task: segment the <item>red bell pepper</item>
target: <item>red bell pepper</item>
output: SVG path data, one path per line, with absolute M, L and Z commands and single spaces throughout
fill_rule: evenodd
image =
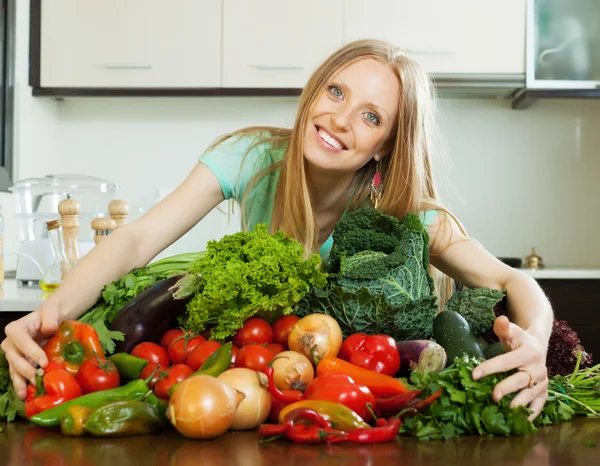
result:
M 368 409 L 375 410 L 375 397 L 366 386 L 357 384 L 350 376 L 342 374 L 327 374 L 316 377 L 308 386 L 304 394 L 305 399 L 310 400 L 326 400 L 340 403 L 351 409 L 360 416 L 363 420 L 367 421 L 371 419 L 371 413 Z
M 55 362 L 50 362 L 45 369 L 37 369 L 36 374 L 36 385 L 29 385 L 27 389 L 27 395 L 25 405 L 25 413 L 28 419 L 34 415 L 82 395 L 81 389 L 74 376 L 69 373 L 62 364 Z
M 94 328 L 90 325 L 72 320 L 69 320 L 62 323 L 53 337 L 49 339 L 44 348 L 49 361 L 58 362 L 64 364 L 65 369 L 72 375 L 76 375 L 79 368 L 84 361 L 91 358 L 96 358 L 105 359 L 103 351 L 97 334 Z
M 356 333 L 345 339 L 341 347 L 338 357 L 360 367 L 391 376 L 394 376 L 399 370 L 401 361 L 399 352 L 396 346 L 396 342 L 392 337 L 385 335 L 374 335 L 370 336 L 363 333 Z

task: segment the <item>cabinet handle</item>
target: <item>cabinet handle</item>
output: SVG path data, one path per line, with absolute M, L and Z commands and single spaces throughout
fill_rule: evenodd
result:
M 250 65 L 260 70 L 302 70 L 305 68 L 301 66 L 291 65 Z
M 452 55 L 456 53 L 455 51 L 451 50 L 438 50 L 416 49 L 405 49 L 403 50 L 407 53 L 418 54 L 439 55 Z
M 140 65 L 133 64 L 129 65 L 125 64 L 119 65 L 121 64 L 104 64 L 104 68 L 107 69 L 120 69 L 127 70 L 134 69 L 143 70 L 148 69 L 152 69 L 152 65 L 148 64 L 138 64 Z

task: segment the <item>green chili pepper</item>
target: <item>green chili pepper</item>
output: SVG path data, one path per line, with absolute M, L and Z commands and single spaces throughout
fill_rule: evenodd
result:
M 104 437 L 118 436 L 137 435 L 157 432 L 163 428 L 163 422 L 157 410 L 149 404 L 145 402 L 134 400 L 122 400 L 109 403 L 97 408 L 90 413 L 85 423 L 85 430 L 92 435 Z
M 148 361 L 144 359 L 133 356 L 127 353 L 117 353 L 107 358 L 113 362 L 117 369 L 121 378 L 124 380 L 133 380 L 138 378 L 148 363 Z
M 197 375 L 207 375 L 216 377 L 218 376 L 230 367 L 232 356 L 232 343 L 228 342 L 219 347 L 214 353 L 210 355 L 202 365 L 199 370 L 191 374 L 188 378 Z M 180 384 L 177 383 L 172 386 L 168 393 L 170 397 Z
M 52 427 L 59 426 L 61 416 L 65 415 L 68 409 L 72 406 L 82 406 L 92 408 L 96 408 L 109 402 L 124 400 L 141 400 L 148 394 L 149 389 L 145 381 L 140 379 L 136 379 L 123 386 L 112 389 L 104 390 L 91 393 L 73 399 L 49 409 L 41 412 L 29 418 L 32 423 L 45 427 Z

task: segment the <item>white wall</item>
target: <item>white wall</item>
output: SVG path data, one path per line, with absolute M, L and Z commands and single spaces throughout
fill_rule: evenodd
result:
M 487 100 L 441 100 L 439 121 L 447 155 L 447 164 L 436 169 L 443 198 L 464 223 L 468 231 L 495 255 L 525 257 L 533 245 L 549 266 L 600 267 L 600 249 L 594 241 L 600 228 L 600 183 L 600 101 L 541 101 L 526 111 L 511 111 L 509 101 Z M 18 13 L 17 94 L 18 122 L 16 132 L 17 179 L 51 173 L 82 173 L 110 179 L 122 186 L 120 197 L 129 202 L 135 216 L 149 208 L 157 199 L 161 188 L 171 189 L 181 182 L 204 149 L 220 134 L 246 125 L 265 124 L 288 126 L 293 122 L 297 102 L 296 98 L 90 98 L 70 99 L 60 102 L 45 98 L 33 98 L 27 84 L 27 2 L 20 2 Z M 201 250 L 208 240 L 237 229 L 237 215 L 229 225 L 225 214 L 214 212 L 166 253 Z M 10 195 L 2 195 L 7 253 L 17 249 L 16 222 Z M 7 257 L 7 269 L 15 261 Z

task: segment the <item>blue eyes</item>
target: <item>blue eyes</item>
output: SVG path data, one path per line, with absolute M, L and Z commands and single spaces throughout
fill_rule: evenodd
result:
M 382 124 L 381 118 L 376 112 L 372 111 L 368 111 L 365 115 L 365 119 L 371 124 L 378 126 Z M 336 99 L 341 99 L 344 97 L 344 93 L 340 87 L 334 84 L 327 86 L 327 88 L 331 96 Z

